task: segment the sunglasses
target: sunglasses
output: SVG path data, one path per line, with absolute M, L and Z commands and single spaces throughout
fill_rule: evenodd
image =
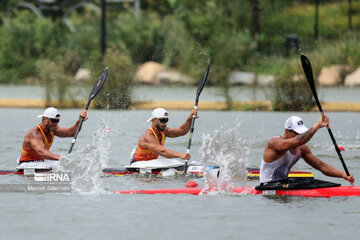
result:
M 158 119 L 161 123 L 167 123 L 169 119 L 167 118 L 162 118 Z
M 48 119 L 53 123 L 59 123 L 60 119 L 56 119 L 50 118 Z

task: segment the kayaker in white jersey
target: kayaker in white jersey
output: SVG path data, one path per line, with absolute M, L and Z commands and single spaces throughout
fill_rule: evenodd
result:
M 303 120 L 297 116 L 293 116 L 287 119 L 285 123 L 285 131 L 283 135 L 274 137 L 269 140 L 265 148 L 260 168 L 260 184 L 266 184 L 272 182 L 277 182 L 287 180 L 289 171 L 292 167 L 301 157 L 310 165 L 314 168 L 320 171 L 326 176 L 342 178 L 352 183 L 354 182 L 353 175 L 347 176 L 346 173 L 336 169 L 330 165 L 322 161 L 312 153 L 310 149 L 305 145 L 321 127 L 328 127 L 329 123 L 329 118 L 323 114 L 318 121 L 312 128 L 308 129 L 304 124 Z
M 76 131 L 82 117 L 87 120 L 86 110 L 84 110 L 80 113 L 79 117 L 73 126 L 66 128 L 59 127 L 58 124 L 60 120 L 60 113 L 56 108 L 50 107 L 45 110 L 43 114 L 38 116 L 42 120 L 40 124 L 30 129 L 26 134 L 23 141 L 22 146 L 22 151 L 20 156 L 18 160 L 19 165 L 18 169 L 31 168 L 50 168 L 58 163 L 59 158 L 60 160 L 60 155 L 50 152 L 50 148 L 53 142 L 54 136 L 63 137 L 73 137 Z M 48 161 L 50 160 L 56 160 L 54 161 Z
M 157 159 L 159 155 L 168 158 L 178 158 L 185 159 L 189 160 L 191 156 L 189 153 L 180 153 L 164 147 L 165 138 L 168 137 L 173 138 L 182 136 L 186 134 L 190 129 L 192 121 L 192 116 L 194 115 L 198 118 L 197 114 L 197 110 L 194 108 L 184 123 L 180 126 L 176 128 L 171 128 L 167 127 L 167 123 L 169 119 L 168 112 L 163 108 L 157 108 L 153 110 L 151 118 L 146 121 L 152 123 L 150 128 L 146 130 L 140 138 L 137 145 L 131 154 L 131 163 L 143 161 L 148 161 L 152 160 Z

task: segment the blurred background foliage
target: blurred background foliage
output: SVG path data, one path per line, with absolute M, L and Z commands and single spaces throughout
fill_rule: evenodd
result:
M 23 84 L 43 84 L 57 90 L 59 101 L 66 95 L 66 88 L 71 85 L 71 79 L 80 67 L 87 67 L 91 69 L 95 80 L 105 66 L 109 66 L 109 80 L 106 89 L 99 99 L 98 107 L 127 108 L 131 106 L 131 90 L 134 85 L 133 77 L 137 66 L 148 61 L 155 61 L 193 77 L 195 86 L 201 77 L 208 62 L 212 63 L 209 84 L 215 85 L 222 89 L 230 110 L 232 101 L 229 95 L 230 84 L 227 77 L 231 71 L 250 71 L 256 74 L 273 74 L 276 80 L 273 92 L 273 109 L 278 110 L 307 110 L 312 106 L 311 95 L 304 78 L 298 78 L 294 83 L 294 76 L 303 74 L 299 58 L 301 52 L 305 53 L 313 63 L 314 76 L 318 74 L 322 66 L 339 63 L 355 67 L 360 65 L 358 45 L 360 25 L 360 0 L 354 0 L 195 0 L 140 0 L 140 11 L 136 11 L 133 2 L 117 3 L 108 3 L 106 14 L 106 38 L 107 50 L 103 56 L 100 51 L 101 20 L 100 1 L 84 1 L 91 4 L 68 11 L 75 4 L 83 2 L 74 0 L 60 1 L 56 0 L 48 1 L 59 7 L 54 10 L 42 10 L 42 18 L 27 8 L 15 7 L 20 1 L 14 0 L 0 0 L 0 13 L 2 17 L 0 24 L 0 83 Z M 285 39 L 290 34 L 296 34 L 299 40 L 299 47 L 290 51 L 285 47 Z M 314 33 L 315 23 L 315 3 L 319 4 L 318 36 Z M 69 13 L 66 20 L 71 22 L 74 31 L 63 21 L 64 13 Z M 30 1 L 36 7 L 40 0 Z M 351 2 L 351 20 L 348 16 Z

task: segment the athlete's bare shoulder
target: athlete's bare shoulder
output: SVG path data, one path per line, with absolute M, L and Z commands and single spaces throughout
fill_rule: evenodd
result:
M 33 127 L 27 132 L 24 138 L 23 145 L 26 149 L 32 149 L 32 145 L 31 142 L 34 140 L 36 140 L 42 137 L 40 132 L 39 131 L 36 127 Z
M 30 141 L 31 139 L 38 138 L 42 138 L 42 136 L 38 128 L 36 127 L 34 127 L 30 129 L 26 134 L 24 138 L 25 141 Z
M 148 130 L 146 130 L 143 135 L 142 137 L 144 141 L 149 142 L 157 142 L 156 137 L 152 131 Z
M 276 150 L 276 146 L 283 140 L 283 138 L 278 136 L 275 136 L 271 138 L 268 142 L 266 146 L 266 148 L 270 148 L 271 149 Z
M 40 133 L 39 129 L 36 127 L 34 127 L 30 129 L 28 133 L 29 137 L 37 137 Z

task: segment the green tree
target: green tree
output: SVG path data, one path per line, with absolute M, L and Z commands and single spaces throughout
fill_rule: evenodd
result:
M 64 67 L 61 63 L 45 59 L 40 59 L 36 61 L 36 68 L 38 75 L 39 80 L 45 88 L 45 94 L 46 106 L 51 106 L 52 96 L 55 94 L 59 102 L 58 103 L 59 108 L 64 106 L 65 96 L 67 92 L 69 86 L 70 80 L 70 76 L 65 74 Z
M 312 98 L 312 94 L 309 87 L 306 79 L 302 70 L 300 58 L 294 58 L 289 63 L 279 70 L 275 83 L 273 94 L 272 108 L 276 111 L 308 111 L 313 105 L 314 107 L 314 102 Z
M 15 11 L 16 17 L 8 18 L 0 28 L 0 70 L 2 73 L 0 76 L 0 83 L 17 83 L 21 82 L 25 79 L 36 75 L 36 60 L 40 58 L 47 58 L 51 59 L 62 53 L 64 46 L 64 33 L 60 23 L 52 21 L 46 18 L 39 18 L 27 11 Z
M 129 57 L 121 53 L 119 50 L 109 47 L 106 52 L 103 62 L 103 66 L 105 66 L 109 68 L 108 76 L 102 90 L 96 100 L 97 102 L 97 106 L 102 108 L 117 109 L 128 109 L 131 105 L 131 98 L 135 69 L 134 65 Z M 99 71 L 96 76 L 100 75 Z

